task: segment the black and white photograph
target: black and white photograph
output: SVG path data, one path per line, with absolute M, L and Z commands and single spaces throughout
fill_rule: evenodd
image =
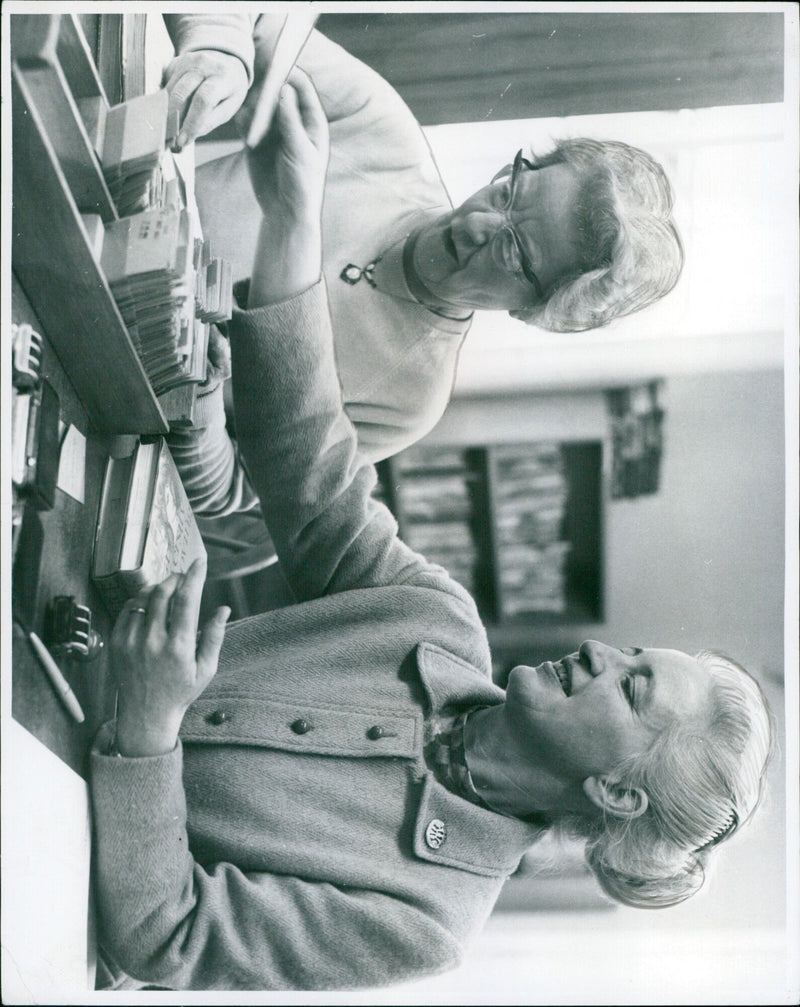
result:
M 800 864 L 798 770 L 798 436 L 800 9 L 795 3 L 414 3 L 6 2 L 2 6 L 2 652 L 2 1002 L 6 1004 L 796 1004 L 800 998 Z

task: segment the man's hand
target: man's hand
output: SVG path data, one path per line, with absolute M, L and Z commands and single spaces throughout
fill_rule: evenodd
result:
M 248 164 L 253 189 L 264 214 L 251 281 L 248 307 L 252 308 L 291 297 L 304 291 L 318 280 L 321 270 L 321 219 L 324 188 L 329 152 L 328 124 L 316 91 L 309 78 L 298 68 L 294 68 L 282 90 L 273 119 L 264 137 L 249 151 Z
M 246 68 L 239 58 L 227 53 L 211 50 L 183 53 L 169 63 L 164 74 L 164 84 L 169 94 L 169 108 L 171 113 L 177 110 L 179 114 L 180 130 L 173 149 L 178 151 L 196 139 L 229 120 L 238 110 L 247 94 L 248 80 Z
M 117 748 L 122 755 L 133 757 L 163 755 L 174 749 L 183 717 L 187 708 L 204 690 L 216 672 L 229 609 L 221 607 L 198 635 L 199 609 L 205 575 L 205 560 L 196 560 L 185 575 L 173 574 L 155 588 L 147 589 L 126 603 L 116 622 L 111 640 L 111 662 L 118 686 Z

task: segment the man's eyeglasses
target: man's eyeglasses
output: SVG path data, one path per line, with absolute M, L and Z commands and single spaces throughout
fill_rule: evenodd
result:
M 521 148 L 514 157 L 508 189 L 508 195 L 501 210 L 506 217 L 506 222 L 494 237 L 495 249 L 499 250 L 499 265 L 518 275 L 522 275 L 533 287 L 539 300 L 544 300 L 544 293 L 540 282 L 534 271 L 528 255 L 509 217 L 515 198 L 518 179 L 523 166 L 533 170 L 535 165 L 523 157 L 523 152 Z

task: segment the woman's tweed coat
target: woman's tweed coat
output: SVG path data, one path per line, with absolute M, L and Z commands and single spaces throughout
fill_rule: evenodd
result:
M 111 959 L 140 982 L 181 989 L 333 989 L 386 984 L 453 968 L 482 926 L 503 884 L 537 834 L 535 827 L 480 809 L 439 786 L 426 768 L 422 746 L 436 717 L 476 703 L 503 703 L 504 693 L 491 683 L 488 644 L 474 604 L 463 589 L 397 539 L 394 519 L 372 496 L 375 469 L 358 454 L 337 381 L 324 282 L 291 301 L 235 315 L 231 328 L 237 432 L 297 605 L 234 623 L 227 632 L 217 676 L 184 718 L 180 745 L 163 757 L 134 759 L 105 756 L 103 731 L 91 755 L 101 943 Z

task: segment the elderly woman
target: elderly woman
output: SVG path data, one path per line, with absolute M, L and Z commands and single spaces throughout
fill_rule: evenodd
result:
M 239 438 L 297 604 L 225 626 L 224 608 L 197 634 L 204 569 L 199 565 L 128 602 L 115 627 L 111 650 L 119 688 L 118 720 L 103 727 L 90 757 L 102 954 L 124 983 L 184 989 L 332 989 L 387 984 L 453 968 L 474 940 L 523 853 L 549 828 L 566 828 L 586 835 L 588 860 L 604 888 L 619 900 L 638 905 L 669 905 L 698 890 L 710 851 L 749 819 L 758 801 L 770 737 L 768 714 L 756 682 L 727 658 L 666 650 L 616 649 L 591 641 L 557 662 L 513 669 L 505 692 L 493 684 L 486 635 L 471 597 L 444 572 L 399 542 L 391 514 L 373 498 L 375 467 L 359 452 L 354 427 L 343 408 L 321 268 L 320 219 L 328 130 L 313 88 L 299 73 L 283 91 L 266 158 L 263 144 L 250 158 L 254 187 L 264 212 L 247 308 L 231 324 L 233 382 Z M 281 193 L 296 207 L 290 218 L 277 211 Z
M 498 155 L 498 175 L 454 210 L 424 135 L 408 107 L 386 80 L 315 30 L 297 61 L 314 83 L 329 123 L 331 152 L 323 208 L 323 263 L 338 367 L 346 408 L 356 428 L 361 449 L 373 462 L 394 454 L 426 435 L 440 418 L 452 393 L 459 353 L 475 309 L 503 310 L 538 327 L 559 331 L 592 329 L 653 302 L 673 288 L 682 267 L 682 250 L 671 215 L 672 191 L 663 170 L 647 153 L 622 143 L 580 139 L 562 140 L 543 158 Z M 249 509 L 256 497 L 245 482 L 225 427 L 221 390 L 211 383 L 200 400 L 195 431 L 174 432 L 170 444 L 196 511 L 208 515 Z M 250 277 L 261 216 L 243 152 L 202 165 L 197 174 L 197 196 L 205 234 L 216 253 L 233 261 L 235 277 Z M 255 27 L 255 83 L 239 116 L 246 125 L 283 20 L 282 14 L 261 15 Z M 182 17 L 184 32 L 197 19 Z M 274 262 L 274 251 L 265 248 L 262 253 Z

